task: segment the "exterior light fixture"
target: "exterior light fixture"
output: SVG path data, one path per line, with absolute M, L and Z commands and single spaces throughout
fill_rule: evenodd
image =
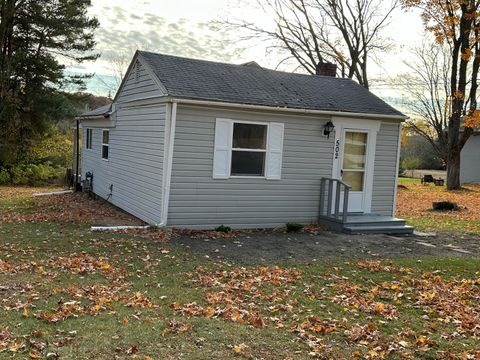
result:
M 328 121 L 324 126 L 324 135 L 326 135 L 328 139 L 330 135 L 330 134 L 334 129 L 335 127 L 332 121 Z

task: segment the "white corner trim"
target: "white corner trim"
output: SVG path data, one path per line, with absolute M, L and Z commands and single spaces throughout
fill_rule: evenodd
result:
M 162 197 L 163 204 L 162 213 L 161 215 L 162 219 L 161 226 L 167 226 L 170 192 L 173 161 L 174 144 L 176 124 L 177 110 L 177 103 L 173 102 L 171 109 L 170 124 L 168 134 L 168 147 L 167 152 L 164 156 L 164 160 L 167 156 L 167 165 L 166 170 L 164 167 L 164 172 L 166 172 L 164 187 L 163 198 Z
M 392 213 L 392 217 L 395 217 L 396 213 L 397 198 L 398 192 L 399 170 L 400 157 L 401 149 L 402 129 L 403 125 L 399 123 L 399 132 L 398 137 L 397 154 L 395 171 L 394 192 L 393 202 Z
M 165 117 L 164 140 L 163 158 L 162 173 L 162 185 L 161 189 L 162 193 L 162 201 L 160 209 L 161 217 L 161 223 L 163 224 L 165 204 L 164 205 L 166 194 L 167 173 L 168 163 L 168 155 L 170 140 L 170 132 L 172 109 L 172 103 L 165 103 Z

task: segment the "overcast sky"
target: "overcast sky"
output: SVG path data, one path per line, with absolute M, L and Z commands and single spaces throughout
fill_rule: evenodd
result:
M 264 67 L 276 68 L 279 60 L 276 56 L 266 56 L 265 44 L 254 42 L 240 46 L 234 41 L 228 41 L 222 32 L 213 28 L 212 22 L 224 18 L 240 18 L 253 19 L 263 26 L 272 26 L 272 20 L 264 16 L 260 10 L 251 5 L 252 0 L 93 0 L 92 14 L 98 18 L 101 25 L 97 32 L 98 51 L 102 54 L 102 58 L 94 63 L 89 63 L 70 67 L 69 70 L 77 72 L 93 72 L 98 76 L 112 74 L 111 59 L 115 59 L 129 57 L 137 48 L 182 56 L 237 63 L 254 60 Z M 396 45 L 392 51 L 378 56 L 379 65 L 371 63 L 369 73 L 371 79 L 383 79 L 407 71 L 401 61 L 408 60 L 409 48 L 421 44 L 423 33 L 422 25 L 418 14 L 397 11 L 384 35 L 392 39 Z M 391 92 L 387 85 L 376 85 L 373 90 L 388 96 Z M 100 94 L 108 91 L 95 84 L 98 89 L 88 89 Z M 281 70 L 293 70 L 287 68 Z

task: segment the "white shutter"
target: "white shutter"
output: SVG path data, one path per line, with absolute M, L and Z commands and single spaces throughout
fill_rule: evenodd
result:
M 215 141 L 213 171 L 213 179 L 227 179 L 230 177 L 231 157 L 232 134 L 233 128 L 233 122 L 229 119 L 216 119 L 215 136 Z
M 273 180 L 281 180 L 282 160 L 283 147 L 284 129 L 284 123 L 270 123 L 269 130 L 268 138 L 267 161 L 266 178 Z

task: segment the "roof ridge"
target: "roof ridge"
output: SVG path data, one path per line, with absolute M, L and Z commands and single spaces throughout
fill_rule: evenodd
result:
M 271 71 L 271 72 L 287 74 L 287 75 L 300 76 L 312 78 L 313 77 L 318 78 L 333 79 L 345 81 L 351 81 L 355 83 L 355 81 L 349 78 L 340 77 L 336 77 L 321 75 L 312 74 L 298 73 L 268 68 L 261 66 L 257 67 L 249 66 L 244 65 L 253 61 L 250 61 L 246 63 L 238 64 L 234 64 L 220 61 L 199 59 L 195 58 L 191 58 L 182 56 L 160 53 L 148 51 L 138 50 L 138 54 L 148 54 L 156 56 L 161 56 L 180 59 L 184 60 L 200 62 L 214 64 L 219 64 L 233 67 L 253 69 L 255 71 Z
M 259 67 L 208 60 L 195 59 L 173 55 L 138 50 L 136 54 L 152 67 L 153 74 L 163 85 L 169 95 L 174 96 L 208 100 L 216 99 L 228 102 L 274 106 L 282 105 L 287 107 L 372 114 L 391 115 L 405 117 L 402 113 L 370 91 L 351 79 L 288 72 Z

